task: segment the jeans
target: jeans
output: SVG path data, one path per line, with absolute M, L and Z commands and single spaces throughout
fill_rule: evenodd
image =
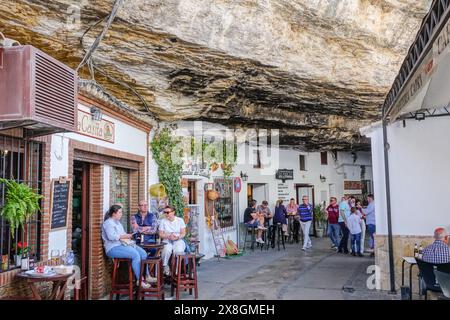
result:
M 344 222 L 339 222 L 339 224 L 341 228 L 342 233 L 342 237 L 339 245 L 338 250 L 340 252 L 348 253 L 348 246 L 349 230 L 346 226 Z
M 166 243 L 162 251 L 161 256 L 163 261 L 163 265 L 164 267 L 168 266 L 168 262 L 173 251 L 174 256 L 175 255 L 180 255 L 185 253 L 186 245 L 183 239 L 178 239 L 180 240 L 170 241 Z
M 310 226 L 311 228 L 311 221 L 305 221 L 307 222 L 300 221 L 300 223 L 304 236 L 303 248 L 308 248 L 312 246 L 311 240 L 309 236 Z
M 330 239 L 332 243 L 332 245 L 336 246 L 336 248 L 339 247 L 340 235 L 340 225 L 336 223 L 337 224 L 328 224 L 328 227 L 327 234 Z
M 359 234 L 351 234 L 351 243 L 352 253 L 356 253 L 359 254 L 361 249 L 360 242 L 361 244 L 361 233 L 357 233 Z
M 259 226 L 259 222 L 257 219 L 256 221 L 252 223 L 251 222 L 247 222 L 243 224 L 247 227 L 253 227 L 255 228 Z
M 140 272 L 140 265 L 142 260 L 147 258 L 147 253 L 141 248 L 137 246 L 133 247 L 134 246 L 127 246 L 122 245 L 111 248 L 106 254 L 109 258 L 127 258 L 132 260 L 132 268 L 136 278 L 139 280 Z
M 374 235 L 376 231 L 376 226 L 373 224 L 368 224 L 367 227 L 370 236 L 369 247 L 372 249 L 374 249 Z

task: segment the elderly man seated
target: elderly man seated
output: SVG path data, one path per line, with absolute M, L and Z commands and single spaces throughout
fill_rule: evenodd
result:
M 439 227 L 434 232 L 434 237 L 435 241 L 424 249 L 422 259 L 423 261 L 434 264 L 443 264 L 450 263 L 450 247 L 448 246 L 449 238 L 448 233 L 445 228 Z
M 164 275 L 170 275 L 170 268 L 168 264 L 170 257 L 172 253 L 175 255 L 180 254 L 184 254 L 186 247 L 186 245 L 183 239 L 186 234 L 186 226 L 184 220 L 176 216 L 175 215 L 175 208 L 171 206 L 166 206 L 162 212 L 166 215 L 166 219 L 162 219 L 160 223 L 159 230 L 159 235 L 165 245 L 162 252 L 162 256 L 164 271 Z

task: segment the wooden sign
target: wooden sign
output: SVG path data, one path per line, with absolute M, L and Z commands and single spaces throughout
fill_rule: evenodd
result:
M 78 110 L 78 120 L 77 133 L 84 135 L 105 141 L 112 143 L 114 143 L 115 139 L 115 125 L 113 122 L 109 121 L 103 119 L 99 121 L 92 120 L 92 116 L 88 113 L 80 110 Z
M 50 214 L 51 230 L 62 229 L 67 228 L 67 216 L 71 198 L 72 196 L 72 191 L 71 180 L 64 177 L 59 178 L 61 179 L 53 179 L 51 184 L 50 207 Z
M 361 181 L 344 181 L 344 190 L 362 190 L 362 185 Z
M 293 180 L 294 178 L 294 176 L 293 169 L 278 169 L 276 173 L 276 179 L 280 179 L 284 182 L 286 180 Z

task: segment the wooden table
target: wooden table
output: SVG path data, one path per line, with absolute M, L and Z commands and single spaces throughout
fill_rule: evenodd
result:
M 15 276 L 26 280 L 33 294 L 33 300 L 44 300 L 44 298 L 40 295 L 38 290 L 36 284 L 42 282 L 52 282 L 53 284 L 52 292 L 46 300 L 64 300 L 64 296 L 67 286 L 67 281 L 74 273 L 66 274 L 58 274 L 46 276 L 42 275 L 28 274 L 24 272 L 19 273 Z
M 156 249 L 155 257 L 158 257 L 158 259 L 161 255 L 161 250 L 164 248 L 165 244 L 163 243 L 160 244 L 156 243 L 151 243 L 149 244 L 139 244 L 140 247 L 145 250 L 148 251 L 152 249 Z

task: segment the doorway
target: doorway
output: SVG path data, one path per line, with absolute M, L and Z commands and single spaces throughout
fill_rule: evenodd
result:
M 296 200 L 299 205 L 303 202 L 301 200 L 303 196 L 308 196 L 310 204 L 311 204 L 314 210 L 315 202 L 315 196 L 314 187 L 313 185 L 305 184 L 296 184 Z M 316 233 L 315 218 L 313 213 L 312 226 L 310 230 L 310 235 L 316 236 Z
M 86 162 L 74 161 L 73 170 L 73 188 L 72 211 L 72 248 L 75 258 L 75 263 L 80 269 L 80 276 L 82 277 L 86 276 L 89 280 L 88 274 L 89 244 L 89 196 L 90 192 L 89 188 L 90 176 L 90 164 Z M 89 284 L 85 285 L 89 288 Z
M 267 184 L 257 183 L 248 183 L 247 186 L 247 196 L 248 202 L 249 204 L 252 199 L 256 200 L 259 205 L 262 201 L 267 200 Z

